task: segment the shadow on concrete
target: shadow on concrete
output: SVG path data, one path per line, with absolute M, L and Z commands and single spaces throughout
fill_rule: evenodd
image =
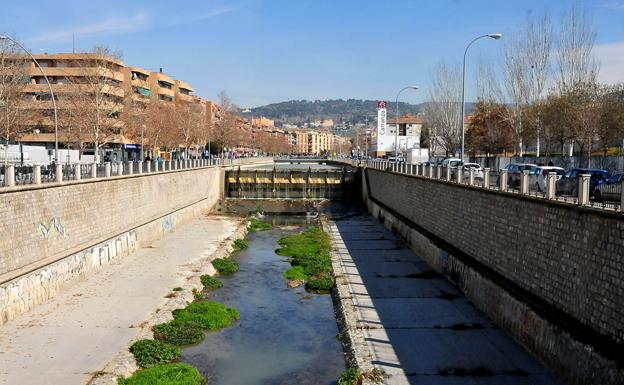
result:
M 337 231 L 330 234 L 335 242 L 344 242 L 344 249 L 339 254 L 359 318 L 358 323 L 371 350 L 374 364 L 386 371 L 386 384 L 493 384 L 518 385 L 559 383 L 546 369 L 470 303 L 458 289 L 419 258 L 399 239 L 370 216 L 364 215 L 335 221 Z

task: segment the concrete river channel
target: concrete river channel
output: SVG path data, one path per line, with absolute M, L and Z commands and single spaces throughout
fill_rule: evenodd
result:
M 335 384 L 345 366 L 341 344 L 336 338 L 338 331 L 330 294 L 319 294 L 309 293 L 302 287 L 288 288 L 283 274 L 290 266 L 286 258 L 275 253 L 280 238 L 303 230 L 319 223 L 304 216 L 266 216 L 265 221 L 274 224 L 271 230 L 250 233 L 247 237 L 249 247 L 233 256 L 240 265 L 240 270 L 231 276 L 222 276 L 223 287 L 211 293 L 210 298 L 240 310 L 241 318 L 233 327 L 209 333 L 201 344 L 184 349 L 182 360 L 196 367 L 211 385 L 269 384 L 274 385 L 326 385 Z

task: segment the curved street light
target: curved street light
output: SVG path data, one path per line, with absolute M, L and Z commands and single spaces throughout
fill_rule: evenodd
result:
M 400 125 L 399 124 L 399 110 L 398 99 L 400 94 L 405 90 L 410 89 L 417 90 L 420 88 L 417 86 L 407 86 L 403 88 L 402 88 L 397 94 L 395 102 L 396 108 L 396 119 L 395 140 L 394 152 L 395 154 L 395 163 L 398 163 L 398 134 Z
M 464 152 L 465 148 L 464 144 L 465 138 L 464 115 L 465 111 L 465 82 L 466 60 L 467 52 L 470 46 L 476 41 L 482 38 L 488 37 L 497 40 L 502 37 L 502 33 L 492 33 L 479 36 L 473 39 L 466 47 L 463 58 L 462 84 L 461 105 L 461 114 L 460 118 L 461 136 L 461 142 L 460 159 L 463 161 Z
M 54 94 L 52 89 L 51 84 L 43 69 L 33 55 L 23 46 L 15 40 L 5 35 L 0 35 L 0 40 L 7 40 L 11 42 L 20 48 L 27 53 L 41 72 L 48 86 L 53 106 L 54 114 L 54 138 L 55 142 L 54 159 L 55 163 L 58 163 L 58 119 L 57 108 Z

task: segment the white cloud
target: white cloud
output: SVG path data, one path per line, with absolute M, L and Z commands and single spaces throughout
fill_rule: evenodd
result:
M 612 42 L 614 43 L 599 44 L 594 47 L 594 55 L 599 63 L 599 70 L 598 80 L 601 82 L 611 84 L 622 82 L 624 82 L 624 42 Z
M 71 41 L 74 35 L 78 38 L 82 38 L 117 35 L 124 34 L 161 27 L 157 22 L 151 23 L 151 18 L 145 12 L 140 12 L 134 15 L 122 17 L 112 17 L 104 20 L 82 25 L 68 26 L 63 26 L 59 29 L 44 32 L 26 39 L 28 43 L 59 43 Z M 201 14 L 173 19 L 165 26 L 171 27 L 203 21 L 230 12 L 235 11 L 235 8 L 219 8 L 214 10 Z
M 62 28 L 58 30 L 50 31 L 31 37 L 25 40 L 31 43 L 38 43 L 42 42 L 51 43 L 57 43 L 70 41 L 73 35 L 82 38 L 100 36 L 115 35 L 138 31 L 147 27 L 148 21 L 148 17 L 142 12 L 129 17 L 115 17 L 92 23 L 85 25 L 80 25 Z
M 602 7 L 606 8 L 610 10 L 617 11 L 624 11 L 624 2 L 622 1 L 613 1 L 606 3 L 602 4 Z

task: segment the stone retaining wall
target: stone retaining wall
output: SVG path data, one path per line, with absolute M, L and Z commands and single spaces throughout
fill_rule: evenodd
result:
M 403 236 L 416 253 L 458 285 L 474 303 L 516 339 L 569 382 L 576 384 L 616 384 L 624 381 L 622 361 L 624 305 L 624 215 L 547 201 L 510 193 L 502 193 L 418 177 L 367 169 L 364 180 L 364 197 L 372 214 L 382 220 L 387 227 Z
M 213 167 L 138 176 L 131 176 L 63 184 L 45 185 L 0 194 L 0 313 L 0 324 L 51 298 L 67 282 L 92 273 L 132 252 L 139 246 L 148 244 L 179 225 L 199 216 L 204 211 L 208 210 L 222 197 L 224 174 L 222 169 Z

